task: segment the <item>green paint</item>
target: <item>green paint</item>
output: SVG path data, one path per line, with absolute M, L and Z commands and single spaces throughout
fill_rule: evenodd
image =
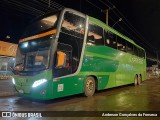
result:
M 52 74 L 53 70 L 46 70 L 42 72 L 39 74 L 32 76 L 19 76 L 15 75 L 14 78 L 16 82 L 15 86 L 17 91 L 22 90 L 25 92 L 23 94 L 19 93 L 20 96 L 31 97 L 31 98 L 47 100 L 66 96 L 71 95 L 82 93 L 84 92 L 84 85 L 85 81 L 88 76 L 93 76 L 97 78 L 97 88 L 98 90 L 110 88 L 122 85 L 129 84 L 134 82 L 134 78 L 136 74 L 141 74 L 144 81 L 146 78 L 146 60 L 130 54 L 105 46 L 85 46 L 81 68 L 79 72 L 75 74 L 61 78 L 52 78 Z M 142 48 L 141 47 L 137 45 L 131 40 L 110 27 L 105 25 L 105 24 L 95 18 L 89 17 L 90 21 L 91 21 L 100 26 L 120 36 L 138 47 Z M 39 80 L 40 79 L 45 79 L 48 81 L 47 82 L 41 85 L 36 88 L 32 88 L 33 83 L 37 80 Z

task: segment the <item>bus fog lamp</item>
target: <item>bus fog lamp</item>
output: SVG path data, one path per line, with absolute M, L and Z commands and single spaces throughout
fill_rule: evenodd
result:
M 32 86 L 34 88 L 46 82 L 48 80 L 44 79 L 40 79 L 40 80 L 35 81 Z

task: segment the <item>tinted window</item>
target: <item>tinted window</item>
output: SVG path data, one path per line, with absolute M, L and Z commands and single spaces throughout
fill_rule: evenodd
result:
M 126 50 L 126 41 L 122 38 L 117 36 L 117 49 L 125 52 Z
M 145 54 L 144 50 L 140 49 L 139 50 L 139 57 L 144 58 L 145 58 Z
M 112 34 L 114 33 L 109 32 L 105 32 L 105 45 L 111 47 L 115 49 L 117 49 L 116 35 Z
M 55 56 L 54 63 L 53 77 L 58 77 L 68 75 L 73 73 L 77 71 L 79 64 L 81 56 L 82 49 L 83 45 L 85 28 L 85 18 L 82 17 L 70 11 L 66 11 L 64 15 L 64 19 L 62 23 L 61 31 L 59 35 L 57 50 L 56 54 L 53 56 Z M 65 55 L 65 65 L 62 67 L 58 68 L 56 67 L 58 56 L 57 52 L 63 52 Z
M 62 32 L 69 34 L 76 37 L 83 38 L 84 36 L 84 31 L 85 27 L 84 22 L 85 24 L 85 19 L 77 15 L 76 15 L 73 13 L 67 11 L 64 16 L 64 19 L 62 25 L 62 29 L 61 27 Z
M 127 53 L 134 54 L 133 45 L 131 43 L 127 42 Z
M 134 48 L 134 55 L 138 56 L 138 49 L 135 45 Z
M 25 31 L 25 32 L 22 37 L 24 38 L 30 36 L 44 32 L 50 29 L 52 29 L 56 28 L 58 20 L 59 13 L 56 13 L 56 14 L 48 16 L 42 18 L 37 20 L 38 21 L 35 21 L 29 25 Z
M 88 34 L 87 41 L 87 45 L 104 45 L 103 33 L 103 29 L 97 25 L 95 24 L 89 23 Z

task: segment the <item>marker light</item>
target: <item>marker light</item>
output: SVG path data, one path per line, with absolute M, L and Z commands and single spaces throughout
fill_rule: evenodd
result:
M 15 80 L 16 79 L 12 78 L 12 82 L 15 86 Z
M 23 48 L 27 48 L 28 46 L 28 42 L 24 42 L 23 44 Z
M 32 86 L 34 88 L 46 82 L 48 80 L 44 79 L 40 79 L 40 80 L 35 81 Z

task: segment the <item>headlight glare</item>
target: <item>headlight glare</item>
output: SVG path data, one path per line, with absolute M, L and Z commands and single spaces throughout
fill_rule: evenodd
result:
M 40 80 L 35 81 L 32 86 L 34 88 L 46 82 L 48 80 L 44 79 L 40 79 Z

